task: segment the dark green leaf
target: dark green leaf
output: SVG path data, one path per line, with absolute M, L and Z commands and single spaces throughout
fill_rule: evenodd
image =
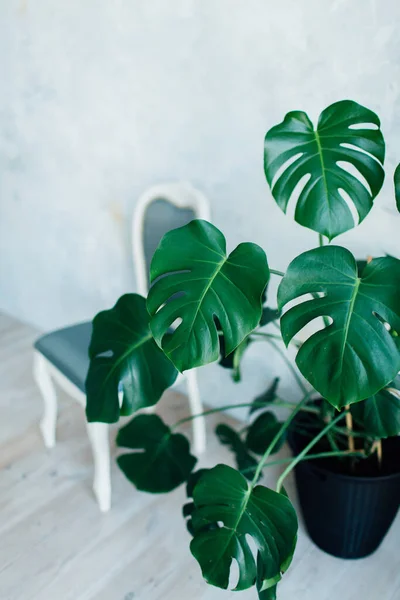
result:
M 191 552 L 200 564 L 204 578 L 208 583 L 224 589 L 228 587 L 232 561 L 236 559 L 239 569 L 239 579 L 235 589 L 240 590 L 247 589 L 256 583 L 257 569 L 256 560 L 245 536 L 250 535 L 257 547 L 261 572 L 259 576 L 263 581 L 262 588 L 273 587 L 280 579 L 289 559 L 293 553 L 297 530 L 297 518 L 294 508 L 286 496 L 259 485 L 252 489 L 241 474 L 226 465 L 218 465 L 202 476 L 194 491 L 195 510 L 192 516 L 196 532 L 198 527 L 211 523 L 222 524 L 219 528 L 212 531 L 196 533 L 191 543 Z
M 224 333 L 226 354 L 230 354 L 258 324 L 261 316 L 261 296 L 269 278 L 269 269 L 264 251 L 256 244 L 242 243 L 228 256 L 226 252 L 226 242 L 222 233 L 207 221 L 195 220 L 185 226 L 169 232 L 163 237 L 151 263 L 151 279 L 153 283 L 148 296 L 147 307 L 151 316 L 151 327 L 155 340 L 180 371 L 207 364 L 219 358 L 219 343 L 216 323 L 217 319 Z M 165 336 L 171 326 L 181 319 L 172 335 Z
M 282 426 L 282 423 L 280 423 L 272 412 L 266 411 L 259 416 L 250 426 L 247 432 L 246 442 L 245 443 L 248 450 L 260 455 L 264 453 Z M 283 435 L 274 446 L 272 453 L 277 453 L 285 442 L 285 435 Z
M 117 460 L 119 466 L 129 480 L 140 490 L 152 493 L 162 493 L 171 491 L 187 480 L 196 463 L 196 458 L 190 454 L 189 441 L 182 434 L 173 434 L 168 426 L 156 415 L 147 415 L 143 414 L 134 418 L 125 426 L 119 430 L 117 437 L 117 446 L 140 451 L 120 455 Z
M 251 342 L 250 338 L 246 337 L 238 346 L 233 353 L 233 370 L 232 377 L 235 382 L 241 382 L 241 361 L 246 350 Z
M 224 356 L 224 336 L 220 334 L 220 345 L 221 357 L 218 364 L 224 368 L 232 369 L 232 378 L 235 382 L 239 382 L 241 379 L 241 361 L 246 350 L 252 341 L 250 336 L 246 337 L 232 353 L 227 356 Z
M 211 469 L 205 468 L 201 468 L 196 471 L 191 473 L 187 480 L 186 489 L 186 494 L 188 498 L 192 498 L 194 489 L 201 477 Z
M 277 585 L 275 585 L 263 591 L 259 590 L 258 591 L 258 596 L 259 600 L 277 600 Z
M 394 175 L 395 196 L 397 209 L 400 213 L 400 164 L 399 164 L 396 169 Z
M 264 572 L 263 574 L 264 568 L 261 558 L 258 552 L 257 559 L 257 575 L 256 584 L 258 595 L 258 600 L 277 600 L 277 584 L 267 588 L 268 589 L 263 590 L 264 578 L 263 580 Z
M 294 190 L 301 180 L 304 182 L 296 205 L 295 218 L 297 222 L 326 236 L 330 239 L 354 227 L 355 223 L 352 213 L 340 191 L 341 189 L 354 206 L 360 222 L 366 217 L 372 207 L 374 199 L 381 189 L 384 178 L 383 164 L 385 153 L 385 144 L 380 128 L 380 120 L 374 112 L 350 100 L 346 100 L 332 104 L 321 113 L 316 131 L 306 112 L 298 111 L 289 112 L 281 123 L 269 130 L 265 139 L 265 174 L 277 204 L 285 213 Z M 362 177 L 363 182 L 349 171 L 342 167 L 341 163 L 350 164 Z M 362 127 L 363 124 L 373 124 L 375 128 Z
M 357 423 L 361 425 L 365 431 L 375 438 L 384 438 L 400 434 L 400 392 L 399 377 L 394 382 L 368 399 L 354 405 L 350 408 Z
M 278 309 L 272 309 L 268 307 L 264 307 L 262 311 L 262 315 L 260 321 L 260 326 L 264 326 L 270 323 L 279 319 L 280 315 L 280 313 Z
M 243 472 L 243 473 L 247 479 L 252 480 L 255 474 L 258 463 L 258 461 L 251 455 L 243 442 L 237 432 L 227 425 L 225 424 L 219 424 L 216 428 L 216 434 L 222 444 L 228 446 L 234 454 L 238 470 Z
M 322 330 L 310 335 L 297 353 L 296 362 L 302 374 L 321 395 L 338 408 L 363 400 L 375 394 L 394 379 L 400 369 L 400 354 L 394 337 L 385 328 L 386 321 L 396 332 L 400 331 L 400 260 L 388 257 L 373 259 L 363 270 L 362 277 L 358 277 L 356 261 L 348 250 L 335 246 L 326 246 L 303 253 L 290 264 L 278 290 L 278 302 L 281 309 L 289 302 L 306 294 L 323 293 L 322 297 L 303 301 L 287 311 L 281 319 L 281 330 L 286 346 L 298 331 L 318 317 L 325 316 L 332 318 L 332 323 Z
M 177 376 L 177 370 L 159 348 L 152 337 L 149 327 L 149 319 L 144 298 L 136 294 L 126 294 L 120 298 L 113 308 L 99 313 L 93 320 L 93 331 L 89 351 L 91 361 L 86 381 L 86 389 L 87 399 L 86 414 L 89 422 L 96 421 L 110 423 L 117 422 L 120 415 L 129 415 L 141 408 L 154 405 L 166 389 L 173 384 Z M 119 385 L 122 392 L 122 405 L 120 410 L 119 399 Z
M 276 398 L 276 393 L 280 378 L 276 377 L 273 381 L 271 385 L 267 389 L 267 390 L 255 398 L 251 406 L 249 411 L 249 415 L 250 415 L 268 405 L 273 402 Z
M 200 479 L 204 474 L 211 469 L 203 468 L 191 473 L 187 481 L 186 489 L 186 493 L 188 498 L 192 498 L 194 489 Z M 189 502 L 184 505 L 182 510 L 183 516 L 186 520 L 186 523 L 188 531 L 194 537 L 195 531 L 192 520 L 192 516 L 195 509 L 195 505 L 194 502 Z M 201 528 L 202 531 L 207 531 L 218 528 L 218 523 L 210 523 Z

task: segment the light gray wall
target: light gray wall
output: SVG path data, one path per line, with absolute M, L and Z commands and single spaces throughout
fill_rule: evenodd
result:
M 0 2 L 0 142 L 1 160 L 0 193 L 0 308 L 45 330 L 93 316 L 97 310 L 111 306 L 120 294 L 135 287 L 130 257 L 129 222 L 136 198 L 149 185 L 167 180 L 187 179 L 206 193 L 211 201 L 214 221 L 226 233 L 230 249 L 242 240 L 253 240 L 266 248 L 271 266 L 283 269 L 295 254 L 316 244 L 316 235 L 291 222 L 274 204 L 264 179 L 262 164 L 263 136 L 290 109 L 305 109 L 314 119 L 328 103 L 349 97 L 379 112 L 387 142 L 388 180 L 373 212 L 357 230 L 342 237 L 340 241 L 361 256 L 386 251 L 400 256 L 399 217 L 394 213 L 391 175 L 396 161 L 400 161 L 400 4 L 395 0 L 115 0 L 30 0 Z M 260 389 L 279 366 L 270 355 L 267 360 L 250 356 L 245 363 L 254 389 Z M 239 397 L 249 392 L 231 388 L 224 377 L 217 384 L 212 366 L 204 375 L 209 402 L 222 393 Z

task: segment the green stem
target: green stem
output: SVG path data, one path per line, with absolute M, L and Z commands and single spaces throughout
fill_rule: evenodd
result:
M 276 490 L 279 494 L 284 480 L 287 476 L 292 470 L 303 458 L 314 445 L 317 444 L 320 439 L 340 420 L 347 414 L 347 410 L 341 413 L 334 419 L 316 436 L 311 441 L 292 461 L 284 471 L 279 478 L 277 483 Z
M 264 337 L 268 339 L 276 340 L 282 342 L 283 342 L 281 335 L 263 332 L 254 331 L 250 334 L 250 338 L 252 336 L 257 336 Z M 292 339 L 291 342 L 294 345 L 298 348 L 302 345 L 301 342 L 295 339 Z
M 285 273 L 281 271 L 269 268 L 270 272 L 270 273 L 281 277 L 284 277 Z
M 266 337 L 264 338 L 274 339 L 282 342 L 282 337 L 279 335 L 270 333 L 254 331 L 250 334 L 250 337 L 254 335 L 255 336 Z
M 317 459 L 321 458 L 340 457 L 352 456 L 365 457 L 364 451 L 358 450 L 360 451 L 351 452 L 347 450 L 342 451 L 328 451 L 320 453 L 314 454 L 308 454 L 301 459 L 301 461 Z M 293 457 L 279 459 L 267 462 L 264 466 L 264 468 L 272 466 L 280 465 L 289 463 L 293 461 Z M 254 467 L 249 467 L 240 471 L 242 474 L 253 471 Z
M 273 339 L 266 337 L 269 344 L 274 347 L 274 348 L 280 355 L 285 362 L 288 368 L 291 372 L 301 390 L 306 395 L 308 391 L 293 365 L 286 355 L 284 351 L 275 343 Z
M 319 234 L 319 245 L 320 247 L 324 247 L 324 237 L 320 232 Z M 329 326 L 329 319 L 325 316 L 322 317 L 325 328 Z M 314 298 L 318 298 L 318 295 L 313 295 Z
M 224 411 L 238 408 L 253 407 L 266 408 L 268 405 L 264 402 L 257 403 L 251 402 L 247 402 L 245 403 L 237 403 L 214 408 L 203 412 L 180 419 L 175 424 L 171 426 L 171 430 L 172 430 L 185 423 L 193 420 L 197 418 L 206 416 L 220 412 L 224 412 Z M 299 406 L 297 403 L 293 403 L 278 399 L 273 401 L 270 403 L 272 407 L 281 407 L 295 409 Z M 303 406 L 301 410 L 311 413 L 318 414 L 320 410 L 311 407 Z M 312 394 L 311 393 L 306 395 L 308 396 Z
M 357 438 L 361 438 L 372 439 L 372 435 L 359 431 L 350 430 L 346 428 L 338 427 L 333 427 L 332 431 L 340 435 L 348 437 L 351 436 Z
M 264 454 L 259 462 L 253 479 L 251 485 L 252 489 L 256 485 L 263 468 L 268 458 L 272 452 L 276 444 L 288 428 L 293 420 L 300 410 L 302 410 L 309 399 L 313 392 L 311 391 L 306 393 L 302 399 L 297 405 L 291 414 L 287 419 L 274 437 Z

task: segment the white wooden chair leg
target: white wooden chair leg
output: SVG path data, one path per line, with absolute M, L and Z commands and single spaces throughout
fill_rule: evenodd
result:
M 110 467 L 110 450 L 109 441 L 108 424 L 95 422 L 96 423 L 87 423 L 87 428 L 88 434 L 92 448 L 94 464 L 94 474 L 93 489 L 101 511 L 106 512 L 110 510 L 111 504 L 111 490 Z
M 199 414 L 203 412 L 203 408 L 200 396 L 197 379 L 197 372 L 193 369 L 185 373 L 187 384 L 190 408 L 191 414 L 194 415 Z M 206 423 L 204 417 L 198 417 L 192 421 L 193 435 L 193 444 L 195 453 L 198 455 L 202 454 L 206 448 Z
M 35 352 L 34 356 L 33 373 L 34 378 L 41 392 L 44 403 L 44 411 L 40 426 L 45 445 L 48 449 L 55 446 L 56 432 L 57 408 L 57 401 L 56 390 L 44 357 L 39 352 Z

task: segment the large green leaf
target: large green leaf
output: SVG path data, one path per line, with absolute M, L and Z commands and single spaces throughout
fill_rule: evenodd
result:
M 395 196 L 397 209 L 400 213 L 400 164 L 399 164 L 396 169 L 394 175 Z
M 151 287 L 148 298 L 147 307 L 151 316 L 151 329 L 157 343 L 180 371 L 207 364 L 219 358 L 219 345 L 216 318 L 224 334 L 226 354 L 230 354 L 259 323 L 261 316 L 261 296 L 269 278 L 269 269 L 264 251 L 257 244 L 241 243 L 228 257 L 224 235 L 207 221 L 195 220 L 187 225 L 169 232 L 163 237 L 151 263 Z M 165 335 L 178 320 L 182 320 L 170 336 Z
M 140 451 L 124 454 L 118 457 L 117 461 L 119 466 L 129 480 L 140 490 L 152 493 L 162 493 L 171 491 L 187 480 L 196 463 L 196 458 L 190 454 L 189 442 L 184 435 L 172 433 L 171 429 L 156 415 L 147 415 L 143 414 L 134 418 L 125 426 L 119 430 L 117 437 L 117 446 Z
M 398 377 L 389 386 L 378 392 L 373 396 L 359 403 L 352 405 L 351 410 L 354 418 L 362 427 L 366 432 L 379 439 L 400 434 L 400 382 Z
M 220 442 L 224 445 L 228 446 L 235 456 L 236 463 L 238 470 L 242 472 L 246 479 L 252 480 L 255 474 L 256 469 L 258 465 L 258 461 L 251 454 L 237 432 L 229 426 L 225 424 L 219 424 L 216 428 L 215 432 Z
M 200 479 L 204 474 L 211 469 L 206 468 L 202 468 L 194 472 L 192 472 L 188 478 L 186 486 L 186 493 L 187 497 L 191 499 L 193 496 L 194 489 Z M 192 516 L 195 510 L 195 506 L 193 501 L 189 501 L 183 506 L 182 510 L 183 516 L 186 520 L 187 529 L 192 537 L 195 533 L 194 527 L 192 521 Z M 204 531 L 218 528 L 218 523 L 210 523 L 204 526 Z
M 277 204 L 285 213 L 290 199 L 299 181 L 304 182 L 296 204 L 295 218 L 297 222 L 326 236 L 331 239 L 355 226 L 352 212 L 339 190 L 343 190 L 352 203 L 360 222 L 366 217 L 373 205 L 373 200 L 381 189 L 384 178 L 383 164 L 385 153 L 385 146 L 378 117 L 374 112 L 350 100 L 333 103 L 321 113 L 316 131 L 306 112 L 298 111 L 289 112 L 281 123 L 269 130 L 265 139 L 265 174 Z M 338 163 L 347 163 L 361 175 L 360 179 L 344 168 Z M 309 176 L 305 183 L 304 176 Z
M 277 395 L 277 390 L 280 379 L 279 377 L 275 377 L 270 386 L 261 394 L 254 399 L 251 406 L 249 410 L 249 415 L 264 408 L 270 404 L 276 399 Z
M 297 531 L 297 519 L 295 511 L 286 495 L 277 493 L 260 485 L 252 488 L 241 474 L 227 465 L 218 465 L 202 476 L 194 490 L 193 495 L 195 507 L 192 518 L 195 534 L 190 547 L 192 553 L 199 563 L 204 577 L 208 583 L 224 589 L 228 587 L 232 561 L 236 560 L 239 570 L 239 577 L 235 590 L 247 589 L 256 583 L 257 571 L 256 559 L 246 537 L 250 535 L 256 546 L 259 557 L 258 576 L 262 583 L 260 591 L 274 586 L 281 579 L 281 572 L 285 571 L 292 557 Z M 209 531 L 202 530 L 203 525 L 219 523 L 219 528 Z
M 304 301 L 289 309 L 281 319 L 281 329 L 284 341 L 287 345 L 294 335 L 306 325 L 318 317 L 324 316 L 332 318 L 332 323 L 327 327 L 309 336 L 298 352 L 296 362 L 301 372 L 320 394 L 338 408 L 364 399 L 373 395 L 394 379 L 400 369 L 400 353 L 394 337 L 386 330 L 385 321 L 396 331 L 400 332 L 400 260 L 388 257 L 374 259 L 363 269 L 362 276 L 358 276 L 356 261 L 348 250 L 334 246 L 327 246 L 303 253 L 290 264 L 278 290 L 278 302 L 281 309 L 289 302 L 307 294 L 323 294 L 323 296 Z
M 93 331 L 89 351 L 91 361 L 86 381 L 86 389 L 87 399 L 86 414 L 89 422 L 96 421 L 110 423 L 119 421 L 120 415 L 129 415 L 141 408 L 152 406 L 159 400 L 164 390 L 173 384 L 177 376 L 177 372 L 173 365 L 155 343 L 149 328 L 149 319 L 144 298 L 136 294 L 126 294 L 119 299 L 113 308 L 99 313 L 93 320 Z M 119 391 L 122 392 L 122 404 L 120 410 Z
M 271 411 L 265 411 L 255 419 L 255 421 L 248 428 L 245 445 L 248 450 L 260 455 L 264 453 L 279 431 L 281 429 L 282 425 Z M 274 446 L 272 452 L 276 454 L 285 442 L 285 435 L 282 435 Z

